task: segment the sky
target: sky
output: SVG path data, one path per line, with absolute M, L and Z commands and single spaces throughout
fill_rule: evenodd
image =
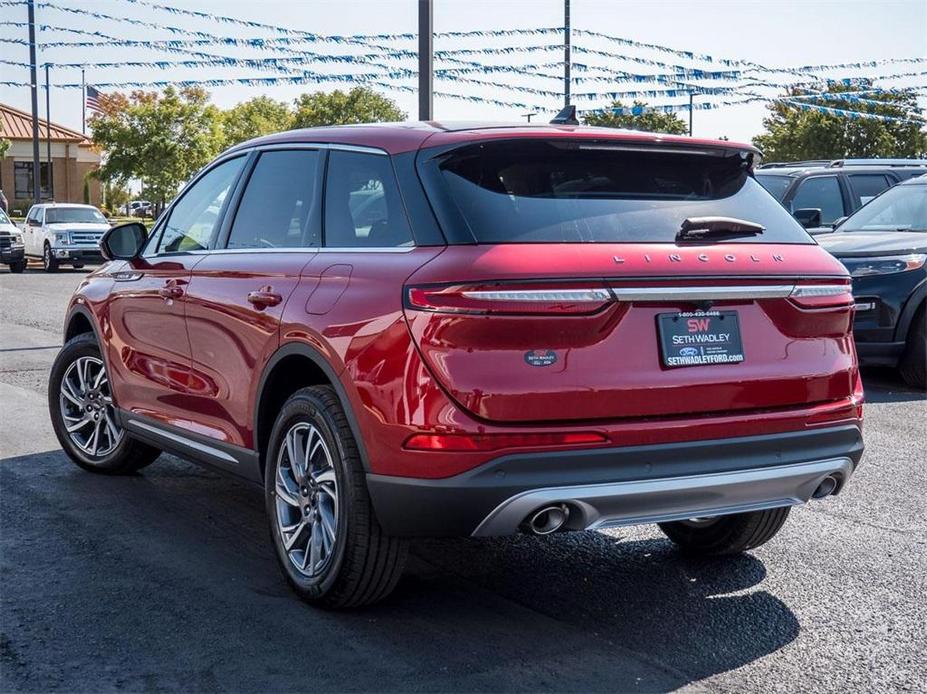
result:
M 840 63 L 927 56 L 927 0 L 860 1 L 721 1 L 659 2 L 571 0 L 572 26 L 643 42 L 777 67 Z M 163 4 L 322 34 L 408 33 L 417 31 L 417 0 L 156 0 Z M 107 0 L 38 0 L 36 23 L 139 40 L 182 38 L 158 27 L 168 26 L 238 38 L 268 37 L 267 31 L 164 13 L 150 7 Z M 435 0 L 435 32 L 563 26 L 563 0 Z M 523 120 L 524 108 L 495 106 L 484 99 L 529 103 L 541 118 L 550 118 L 561 106 L 560 98 L 453 81 L 436 83 L 436 88 L 474 97 L 475 102 L 439 97 L 435 100 L 435 120 Z M 735 141 L 747 141 L 761 132 L 765 107 L 761 102 L 694 112 L 694 135 L 706 137 L 726 136 Z M 168 69 L 87 67 L 87 83 L 216 77 L 266 77 L 272 74 L 248 68 L 197 67 Z M 181 56 L 136 47 L 54 48 L 40 46 L 38 63 L 119 62 L 125 60 L 183 60 Z M 343 82 L 305 85 L 209 87 L 214 102 L 223 108 L 261 94 L 289 101 L 301 92 L 345 88 Z M 480 48 L 494 44 L 518 47 L 555 44 L 562 40 L 556 35 L 507 38 L 438 39 L 434 48 Z M 81 129 L 81 90 L 52 88 L 51 119 L 75 129 Z M 562 59 L 562 51 L 550 50 L 533 53 L 469 58 L 498 65 L 553 62 Z M 619 46 L 587 37 L 573 37 L 576 45 L 667 61 L 679 60 L 665 53 Z M 26 6 L 0 7 L 0 38 L 26 38 L 26 29 L 3 23 L 26 21 Z M 574 54 L 573 61 L 638 72 L 656 69 L 616 59 Z M 27 87 L 0 86 L 0 101 L 28 111 L 31 98 Z M 230 46 L 208 46 L 198 50 L 239 58 L 266 57 L 281 53 Z M 480 78 L 558 92 L 559 82 L 516 78 L 494 73 Z M 28 63 L 28 47 L 0 42 L 0 60 Z M 414 92 L 384 91 L 414 118 L 418 107 Z M 28 82 L 28 69 L 0 63 L 0 81 Z M 79 68 L 52 68 L 52 84 L 80 83 Z M 48 28 L 39 33 L 39 42 L 93 40 Z M 61 7 L 131 18 L 136 25 L 66 12 Z M 927 69 L 927 63 L 903 63 L 877 68 L 885 73 Z M 881 86 L 927 86 L 927 75 L 883 83 Z M 604 91 L 615 87 L 598 83 L 574 84 L 573 92 Z M 310 66 L 323 72 L 344 72 L 344 65 Z M 606 99 L 577 102 L 581 107 L 604 106 Z M 389 46 L 414 49 L 414 41 L 393 41 Z M 320 51 L 342 53 L 353 49 L 328 45 Z M 44 93 L 40 91 L 40 115 L 44 118 Z M 414 87 L 414 78 L 393 82 Z M 414 69 L 415 62 L 407 59 L 401 66 Z M 874 74 L 862 69 L 853 75 Z

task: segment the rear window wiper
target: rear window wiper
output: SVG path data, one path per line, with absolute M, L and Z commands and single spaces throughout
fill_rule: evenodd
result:
M 709 238 L 715 239 L 722 238 L 733 238 L 758 235 L 763 233 L 766 228 L 761 225 L 745 220 L 729 217 L 707 216 L 705 217 L 691 217 L 684 220 L 679 231 L 676 236 L 676 242 L 703 240 Z

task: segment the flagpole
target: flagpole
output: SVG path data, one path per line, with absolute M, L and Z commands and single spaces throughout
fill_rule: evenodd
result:
M 85 73 L 85 69 L 81 68 L 82 99 L 82 133 L 86 135 L 86 92 Z

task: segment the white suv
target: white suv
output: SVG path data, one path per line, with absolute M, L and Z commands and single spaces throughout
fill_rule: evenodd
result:
M 111 227 L 104 215 L 95 207 L 88 205 L 47 203 L 32 205 L 23 227 L 23 234 L 26 256 L 41 258 L 46 272 L 55 272 L 61 263 L 69 263 L 75 268 L 82 268 L 86 262 L 99 262 L 103 260 L 99 246 L 100 237 Z

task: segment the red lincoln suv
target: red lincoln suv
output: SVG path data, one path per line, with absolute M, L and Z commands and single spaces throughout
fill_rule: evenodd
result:
M 102 473 L 133 473 L 168 451 L 263 485 L 272 541 L 285 576 L 299 595 L 320 606 L 341 607 L 373 602 L 389 593 L 402 571 L 409 536 L 537 534 L 655 522 L 683 552 L 731 554 L 757 547 L 777 534 L 792 506 L 841 491 L 861 458 L 862 391 L 851 329 L 854 307 L 848 275 L 756 181 L 752 170 L 760 153 L 743 144 L 572 126 L 490 126 L 416 123 L 301 130 L 265 137 L 233 147 L 196 175 L 148 232 L 137 222 L 114 227 L 101 243 L 108 263 L 82 281 L 69 306 L 63 347 L 51 371 L 49 409 L 60 444 L 79 467 Z

